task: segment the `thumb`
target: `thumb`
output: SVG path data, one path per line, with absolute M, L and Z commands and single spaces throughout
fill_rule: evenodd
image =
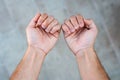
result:
M 84 24 L 85 22 L 86 27 L 92 29 L 90 28 L 95 28 L 97 26 L 93 23 L 95 22 L 91 19 L 84 19 Z

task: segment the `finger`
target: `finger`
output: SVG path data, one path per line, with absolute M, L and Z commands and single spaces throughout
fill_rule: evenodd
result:
M 59 23 L 58 25 L 54 26 L 50 32 L 50 33 L 54 34 L 56 32 L 60 32 L 61 26 Z
M 96 28 L 96 26 L 93 20 L 91 19 L 84 19 L 84 22 L 87 28 Z
M 54 20 L 54 17 L 50 16 L 42 23 L 42 28 L 46 29 L 50 23 Z
M 48 26 L 45 30 L 46 32 L 50 32 L 50 31 L 54 26 L 58 24 L 58 22 L 55 18 Z
M 83 18 L 79 13 L 76 17 L 77 17 L 77 22 L 78 20 L 79 25 L 81 28 L 84 27 L 84 23 Z
M 40 16 L 40 13 L 37 13 L 34 18 L 30 21 L 29 26 L 30 27 L 35 27 L 36 24 Z
M 48 16 L 46 13 L 45 13 L 41 14 L 41 15 L 38 21 L 37 26 L 40 26 Z
M 65 37 L 69 35 L 71 33 L 68 27 L 66 26 L 68 25 L 63 24 L 62 27 L 63 32 Z
M 70 20 L 66 20 L 65 23 L 69 28 L 72 33 L 73 31 L 74 33 L 75 29 L 71 23 Z
M 79 25 L 77 21 L 76 16 L 72 16 L 71 15 L 70 20 L 75 29 L 78 29 L 79 27 Z

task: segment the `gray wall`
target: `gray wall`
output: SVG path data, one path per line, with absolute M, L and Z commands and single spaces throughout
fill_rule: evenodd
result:
M 37 12 L 45 12 L 49 14 L 54 16 L 58 19 L 60 23 L 63 23 L 66 18 L 68 18 L 72 15 L 74 15 L 79 13 L 83 15 L 85 17 L 94 19 L 95 22 L 98 27 L 99 31 L 95 46 L 98 56 L 105 69 L 109 75 L 111 79 L 112 80 L 120 80 L 120 58 L 119 60 L 120 54 L 120 42 L 119 44 L 120 36 L 120 28 L 119 30 L 120 24 L 120 0 L 0 0 L 0 80 L 7 80 L 23 56 L 26 50 L 27 46 L 25 29 L 30 20 L 36 13 Z M 80 80 L 79 71 L 78 73 L 78 68 L 75 57 L 71 52 L 66 45 L 63 37 L 61 33 L 60 39 L 57 44 L 53 50 L 48 54 L 43 64 L 41 72 L 39 78 L 39 80 Z

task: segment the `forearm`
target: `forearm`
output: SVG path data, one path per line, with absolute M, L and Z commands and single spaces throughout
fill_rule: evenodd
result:
M 39 74 L 43 61 L 45 57 L 45 53 L 43 52 L 39 49 L 37 49 L 33 47 L 28 47 L 27 51 L 24 56 L 20 63 L 17 67 L 13 74 L 12 75 L 10 79 L 11 80 L 37 80 Z
M 109 78 L 107 74 L 101 64 L 93 48 L 87 48 L 89 49 L 84 49 L 78 52 L 76 56 L 79 67 L 80 73 L 83 80 L 109 80 Z

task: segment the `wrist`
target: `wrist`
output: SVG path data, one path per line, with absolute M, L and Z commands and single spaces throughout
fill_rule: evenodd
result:
M 31 45 L 28 45 L 27 51 L 28 50 L 29 52 L 29 49 L 32 53 L 33 52 L 37 54 L 40 54 L 42 56 L 46 56 L 47 52 L 46 54 L 42 49 L 35 47 Z
M 79 58 L 85 58 L 85 57 L 87 54 L 92 55 L 94 54 L 90 54 L 95 52 L 94 47 L 88 47 L 90 48 L 85 48 L 80 50 L 76 53 L 76 57 Z

